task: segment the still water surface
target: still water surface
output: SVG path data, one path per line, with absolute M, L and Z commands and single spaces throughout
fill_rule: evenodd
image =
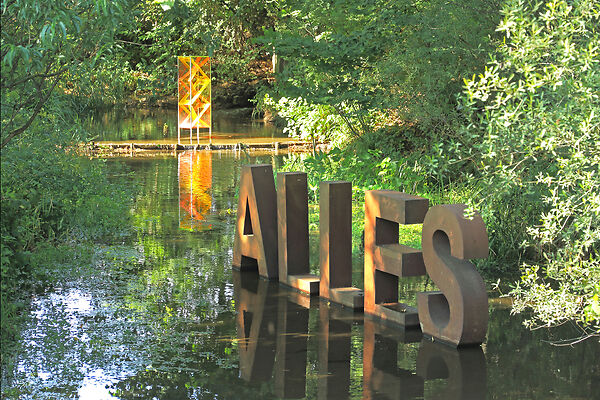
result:
M 116 142 L 121 141 L 152 142 L 165 142 L 177 140 L 177 110 L 164 108 L 144 109 L 132 109 L 128 108 L 94 112 L 87 116 L 84 121 L 84 125 L 89 132 L 92 140 Z M 257 138 L 279 138 L 287 136 L 280 129 L 270 124 L 266 124 L 260 121 L 247 118 L 233 118 L 225 112 L 216 111 L 213 115 L 212 120 L 213 127 L 212 134 L 212 140 L 227 139 L 241 140 L 248 137 Z M 208 137 L 207 131 L 200 131 L 200 139 Z M 182 129 L 181 133 L 182 137 L 189 137 L 188 131 Z M 195 131 L 192 138 L 196 139 Z
M 569 332 L 527 331 L 505 306 L 491 304 L 488 338 L 482 347 L 458 350 L 422 339 L 419 331 L 395 330 L 370 319 L 257 278 L 253 273 L 233 271 L 231 265 L 236 202 L 235 197 L 242 164 L 250 162 L 270 163 L 279 170 L 282 158 L 268 155 L 239 156 L 223 152 L 184 152 L 175 157 L 122 159 L 122 168 L 111 162 L 113 171 L 132 171 L 128 179 L 139 191 L 132 209 L 133 221 L 138 233 L 132 244 L 97 248 L 95 270 L 33 300 L 32 318 L 24 332 L 24 347 L 17 359 L 16 374 L 10 384 L 24 390 L 22 398 L 45 399 L 71 398 L 92 399 L 214 399 L 320 398 L 325 399 L 365 398 L 408 399 L 588 399 L 600 397 L 600 346 L 592 340 L 572 348 L 552 346 L 544 341 L 562 338 Z M 357 253 L 354 268 L 360 277 L 361 260 Z M 406 297 L 416 289 L 414 284 L 402 288 Z M 313 270 L 318 270 L 316 251 L 311 252 Z

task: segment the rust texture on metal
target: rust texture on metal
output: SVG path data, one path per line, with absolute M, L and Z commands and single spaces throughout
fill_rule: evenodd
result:
M 272 166 L 268 164 L 262 165 L 243 165 L 241 172 L 239 197 L 233 255 L 233 266 L 242 270 L 257 269 L 260 275 L 268 279 L 278 279 L 277 222 L 277 201 Z
M 406 326 L 419 326 L 418 313 L 415 308 L 398 302 L 398 277 L 419 276 L 425 274 L 425 268 L 421 251 L 412 248 L 398 243 L 399 239 L 399 224 L 415 224 L 422 223 L 429 206 L 428 199 L 395 191 L 383 190 L 374 190 L 365 192 L 365 231 L 364 276 L 364 312 Z
M 350 182 L 340 181 L 336 182 L 320 182 L 320 198 L 319 202 L 320 218 L 320 296 L 334 302 L 356 309 L 362 309 L 364 299 L 362 290 L 352 287 L 352 187 Z
M 398 399 L 405 399 L 422 398 L 424 394 L 424 379 L 412 372 L 398 367 L 398 346 L 402 344 L 419 342 L 423 338 L 419 329 L 393 328 L 388 326 L 365 315 L 364 322 L 363 365 L 363 399 L 377 399 L 381 398 Z
M 236 311 L 236 323 L 238 343 L 240 377 L 247 381 L 269 381 L 272 376 L 275 359 L 275 351 L 276 333 L 274 328 L 277 324 L 277 314 L 275 310 L 278 305 L 278 285 L 258 278 L 256 274 L 233 270 L 234 295 Z
M 300 172 L 283 172 L 277 174 L 277 207 L 278 261 L 279 281 L 304 292 L 319 295 L 319 277 L 310 274 L 309 263 L 308 211 L 308 194 L 306 173 Z
M 274 380 L 274 391 L 276 396 L 280 398 L 288 398 L 297 399 L 306 397 L 306 374 L 308 339 L 309 309 L 305 307 L 304 302 L 297 302 L 294 297 L 286 296 L 280 296 L 278 300 L 277 335 Z
M 439 205 L 431 208 L 428 212 L 423 225 L 422 236 L 423 255 L 428 274 L 441 292 L 427 292 L 418 294 L 418 306 L 421 329 L 425 335 L 455 346 L 481 344 L 486 335 L 488 323 L 488 299 L 483 279 L 469 259 L 487 257 L 489 249 L 487 232 L 481 216 L 477 213 L 467 218 L 465 214 L 466 205 L 461 204 Z
M 425 380 L 446 379 L 446 384 L 441 393 L 435 393 L 435 398 L 453 400 L 473 400 L 486 398 L 487 388 L 487 376 L 485 356 L 480 346 L 457 349 L 425 339 L 420 344 L 416 362 L 416 373 Z

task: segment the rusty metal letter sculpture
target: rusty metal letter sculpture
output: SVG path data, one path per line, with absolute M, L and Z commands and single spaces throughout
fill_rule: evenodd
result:
M 487 257 L 489 251 L 487 233 L 481 216 L 476 211 L 472 217 L 465 217 L 466 205 L 437 205 L 428 211 L 429 203 L 427 199 L 399 192 L 386 190 L 372 190 L 365 193 L 364 312 L 409 327 L 420 325 L 423 334 L 454 346 L 481 344 L 487 332 L 488 318 L 488 300 L 483 280 L 469 259 Z M 275 190 L 272 167 L 268 164 L 243 166 L 242 171 L 233 259 L 233 265 L 241 269 L 258 269 L 260 275 L 269 279 L 279 278 L 281 282 L 302 291 L 321 296 L 356 309 L 361 307 L 361 290 L 351 287 L 351 184 L 347 182 L 322 182 L 320 206 L 321 241 L 321 278 L 309 274 L 307 174 L 296 172 L 279 173 L 277 177 L 278 194 Z M 441 291 L 420 293 L 417 299 L 418 309 L 398 302 L 398 277 L 429 275 Z M 399 243 L 399 224 L 414 224 L 423 223 L 422 238 L 422 252 Z
M 386 190 L 372 190 L 365 193 L 365 227 L 364 286 L 365 290 L 364 311 L 384 319 L 406 326 L 418 326 L 419 322 L 417 309 L 398 302 L 398 277 L 425 275 L 425 269 L 421 251 L 399 244 L 399 224 L 415 224 L 423 222 L 429 203 L 428 199 L 399 192 Z
M 279 263 L 279 278 L 280 282 L 312 295 L 319 294 L 319 277 L 310 274 L 309 265 L 308 211 L 308 202 L 307 179 L 306 173 L 300 172 L 283 172 L 277 174 L 278 253 Z
M 321 279 L 320 288 L 320 296 L 334 302 L 356 309 L 362 309 L 364 302 L 363 291 L 352 286 L 352 186 L 350 182 L 340 181 L 338 182 L 320 182 L 320 189 L 320 275 Z
M 467 259 L 488 257 L 488 238 L 484 223 L 478 212 L 471 218 L 465 218 L 464 213 L 467 206 L 460 204 L 454 205 L 439 205 L 431 208 L 425 218 L 422 233 L 422 242 L 423 256 L 428 274 L 441 291 L 420 293 L 418 299 L 419 320 L 424 334 L 456 346 L 481 344 L 486 335 L 488 322 L 488 298 L 483 280 L 473 264 Z
M 268 279 L 276 279 L 278 274 L 277 227 L 277 203 L 272 166 L 268 164 L 262 165 L 246 165 L 242 167 L 240 185 L 237 220 L 233 254 L 233 266 L 243 270 L 258 268 L 259 274 Z

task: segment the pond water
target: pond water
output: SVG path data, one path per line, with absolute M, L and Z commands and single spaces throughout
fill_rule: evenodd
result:
M 597 340 L 584 342 L 572 348 L 551 346 L 548 342 L 575 334 L 566 327 L 559 331 L 527 331 L 500 301 L 491 301 L 488 338 L 481 347 L 458 350 L 422 339 L 419 331 L 395 329 L 363 316 L 258 278 L 254 273 L 234 271 L 231 267 L 237 188 L 242 163 L 269 163 L 279 170 L 283 159 L 267 154 L 236 155 L 230 152 L 180 152 L 176 157 L 130 158 L 108 163 L 114 174 L 131 171 L 127 179 L 139 190 L 132 209 L 133 223 L 138 233 L 132 243 L 96 248 L 94 270 L 34 299 L 30 322 L 25 326 L 23 347 L 16 358 L 15 374 L 4 382 L 21 391 L 21 398 L 44 399 L 74 398 L 87 399 L 253 399 L 288 398 L 357 399 L 361 398 L 440 399 L 588 399 L 600 397 L 600 346 Z M 412 282 L 401 287 L 404 297 L 426 287 L 425 282 Z M 355 255 L 354 276 L 362 278 L 360 253 Z M 315 245 L 311 253 L 312 270 L 318 270 Z M 318 239 L 313 231 L 310 239 L 314 245 Z
M 104 141 L 112 142 L 125 141 L 148 142 L 172 142 L 177 140 L 177 110 L 164 108 L 144 109 L 115 109 L 107 111 L 98 111 L 90 114 L 84 120 L 84 124 L 90 134 L 92 140 L 97 142 Z M 226 139 L 261 138 L 279 138 L 287 136 L 280 129 L 270 124 L 266 124 L 261 121 L 240 117 L 233 117 L 225 111 L 213 113 L 212 121 L 213 125 L 212 140 Z M 189 140 L 189 133 L 185 130 L 181 130 L 182 141 Z M 208 137 L 208 132 L 204 130 L 199 133 L 201 138 Z M 197 135 L 193 132 L 194 141 Z

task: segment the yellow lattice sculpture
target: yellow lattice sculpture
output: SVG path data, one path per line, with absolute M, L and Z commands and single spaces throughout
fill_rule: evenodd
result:
M 210 57 L 186 56 L 180 56 L 178 59 L 178 144 L 181 140 L 180 129 L 189 129 L 190 137 L 190 143 L 192 143 L 193 130 L 196 130 L 197 141 L 199 144 L 199 128 L 208 129 L 209 133 L 209 141 L 212 142 L 211 110 L 211 76 Z

